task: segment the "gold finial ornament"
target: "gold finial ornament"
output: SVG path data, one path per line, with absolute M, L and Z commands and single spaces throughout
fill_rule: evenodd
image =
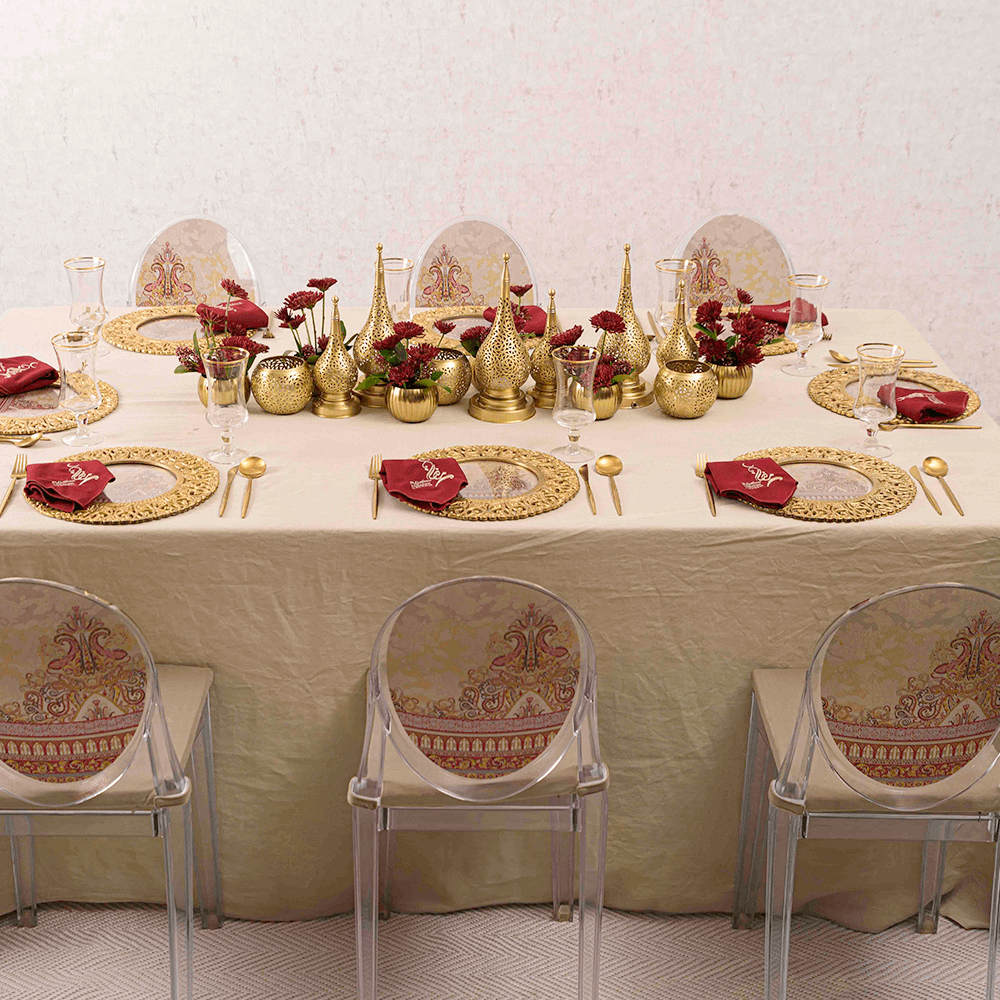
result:
M 620 292 L 616 310 L 625 322 L 625 331 L 616 342 L 616 351 L 609 344 L 605 348 L 606 353 L 614 353 L 628 363 L 634 371 L 622 381 L 622 408 L 628 409 L 648 406 L 654 401 L 654 393 L 640 375 L 648 366 L 651 356 L 651 351 L 647 337 L 635 314 L 631 286 L 630 245 L 625 243 Z
M 541 340 L 532 351 L 531 358 L 530 373 L 535 383 L 529 394 L 533 397 L 536 407 L 548 409 L 555 408 L 556 388 L 554 364 L 551 358 L 551 338 L 559 329 L 555 305 L 555 289 L 550 289 L 548 310 L 545 329 Z
M 356 339 L 354 346 L 354 357 L 358 367 L 366 376 L 386 369 L 386 363 L 374 346 L 374 342 L 390 336 L 393 332 L 393 321 L 385 290 L 385 279 L 382 255 L 383 246 L 380 242 L 377 246 L 376 279 L 371 309 L 368 319 Z M 385 408 L 386 385 L 376 385 L 369 389 L 356 393 L 362 405 L 373 408 Z
M 676 360 L 698 360 L 696 345 L 686 323 L 685 281 L 681 279 L 678 283 L 677 298 L 672 326 L 657 348 L 656 358 L 658 366 L 662 368 L 668 362 Z
M 313 381 L 320 394 L 312 403 L 312 412 L 316 415 L 327 418 L 344 418 L 356 415 L 361 411 L 361 406 L 353 390 L 357 380 L 358 367 L 345 347 L 339 311 L 339 296 L 333 296 L 333 313 L 330 326 L 328 343 L 313 367 Z
M 517 422 L 529 419 L 535 412 L 535 402 L 520 389 L 531 372 L 528 352 L 514 323 L 510 300 L 509 254 L 505 252 L 499 301 L 491 329 L 477 353 L 475 363 L 475 378 L 479 391 L 469 401 L 469 413 L 478 419 L 495 423 Z

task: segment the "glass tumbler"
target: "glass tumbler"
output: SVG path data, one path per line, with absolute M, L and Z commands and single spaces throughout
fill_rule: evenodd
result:
M 570 444 L 554 448 L 551 453 L 565 462 L 573 464 L 586 463 L 594 458 L 594 451 L 579 446 L 580 430 L 597 419 L 593 402 L 593 382 L 597 366 L 601 355 L 597 349 L 583 346 L 565 346 L 554 349 L 551 353 L 556 375 L 556 397 L 553 409 L 553 420 L 568 430 Z
M 854 405 L 854 415 L 867 425 L 867 434 L 862 446 L 865 453 L 883 458 L 892 454 L 892 448 L 878 441 L 879 423 L 895 418 L 897 410 L 895 395 L 896 382 L 905 350 L 897 345 L 882 343 L 866 343 L 858 346 L 857 351 L 859 367 L 858 393 Z
M 103 299 L 103 273 L 106 262 L 102 258 L 93 256 L 73 257 L 63 262 L 70 284 L 72 300 L 69 315 L 70 322 L 76 325 L 78 329 L 88 333 L 94 332 L 98 339 L 97 357 L 107 356 L 110 352 L 109 348 L 99 339 L 100 329 L 108 316 Z
M 685 292 L 685 323 L 690 331 L 693 330 L 694 314 L 691 303 L 691 289 L 697 269 L 696 261 L 686 259 L 671 259 L 659 260 L 655 262 L 658 280 L 658 298 L 656 311 L 654 315 L 658 328 L 654 331 L 658 342 L 662 340 L 665 332 L 670 330 L 674 320 L 679 292 L 682 281 Z
M 414 265 L 413 261 L 405 258 L 387 257 L 383 261 L 386 294 L 393 323 L 410 320 L 410 285 Z
M 782 366 L 780 371 L 793 376 L 812 376 L 819 373 L 821 369 L 806 362 L 806 351 L 822 338 L 822 299 L 829 282 L 829 277 L 813 274 L 795 274 L 788 277 L 789 295 L 789 315 L 785 335 L 787 339 L 795 343 L 799 353 L 796 360 Z
M 61 439 L 63 443 L 76 447 L 93 447 L 104 441 L 104 436 L 87 427 L 85 421 L 88 412 L 97 408 L 103 399 L 96 374 L 98 339 L 94 333 L 76 331 L 57 335 L 51 339 L 59 364 L 60 380 L 59 407 L 74 414 L 77 428 Z
M 246 393 L 246 372 L 249 353 L 243 348 L 221 347 L 205 351 L 202 356 L 205 370 L 207 397 L 206 421 L 221 431 L 222 446 L 208 453 L 209 460 L 217 464 L 229 466 L 237 463 L 247 455 L 246 451 L 233 447 L 232 436 L 236 428 L 248 420 Z

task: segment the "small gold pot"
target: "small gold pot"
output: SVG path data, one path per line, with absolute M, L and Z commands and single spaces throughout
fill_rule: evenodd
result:
M 614 416 L 621 404 L 623 391 L 620 382 L 607 387 L 593 387 L 593 402 L 596 420 L 605 420 Z
M 203 406 L 207 408 L 208 396 L 207 382 L 204 376 L 199 376 L 197 388 L 198 396 Z M 251 381 L 248 376 L 245 380 L 245 400 L 249 400 L 251 393 Z
M 427 420 L 434 412 L 438 405 L 437 388 L 418 388 L 414 389 L 389 386 L 386 395 L 386 404 L 389 411 L 395 418 L 403 422 L 421 422 Z
M 472 380 L 472 370 L 468 356 L 456 349 L 441 348 L 437 357 L 430 362 L 431 369 L 442 372 L 442 376 L 436 383 L 436 389 L 439 405 L 449 405 L 459 402 L 467 392 Z
M 739 367 L 733 366 L 711 365 L 715 370 L 718 380 L 718 397 L 726 399 L 740 398 L 749 389 L 753 378 L 753 367 L 749 365 Z
M 259 406 L 267 413 L 285 415 L 298 412 L 311 402 L 314 387 L 311 367 L 302 359 L 294 356 L 281 356 L 261 360 L 257 365 L 251 379 L 252 393 Z
M 716 400 L 718 392 L 718 381 L 713 366 L 703 362 L 684 359 L 668 361 L 659 371 L 654 381 L 653 390 L 657 403 L 666 415 L 681 418 L 697 418 L 707 413 Z

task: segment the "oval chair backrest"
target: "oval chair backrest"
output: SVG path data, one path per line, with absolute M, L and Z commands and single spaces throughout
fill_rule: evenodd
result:
M 139 307 L 209 303 L 213 305 L 227 302 L 228 294 L 222 287 L 221 280 L 228 278 L 234 280 L 248 292 L 250 300 L 262 304 L 263 294 L 252 258 L 242 244 L 227 228 L 216 222 L 202 218 L 186 218 L 170 224 L 153 237 L 135 265 L 130 286 L 131 303 Z
M 910 810 L 932 808 L 966 790 L 995 764 L 998 752 L 996 743 L 1000 727 L 1000 595 L 959 584 L 935 584 L 892 592 L 869 601 L 842 616 L 825 635 L 810 670 L 809 689 L 818 742 L 831 766 L 850 786 L 870 800 L 891 809 Z
M 63 584 L 29 579 L 0 579 L 0 788 L 26 802 L 57 807 L 78 804 L 105 790 L 121 777 L 133 759 L 148 723 L 156 672 L 144 640 L 132 621 L 115 607 L 83 591 Z
M 688 295 L 692 310 L 708 299 L 721 300 L 726 307 L 735 307 L 737 288 L 750 292 L 757 304 L 775 304 L 789 299 L 787 278 L 793 273 L 791 261 L 777 237 L 765 224 L 755 218 L 734 214 L 723 214 L 715 217 L 699 225 L 682 240 L 675 251 L 675 257 L 695 260 L 697 269 Z
M 593 647 L 585 627 L 571 608 L 554 595 L 534 585 L 503 578 L 476 577 L 435 585 L 410 598 L 388 619 L 375 650 L 383 708 L 393 719 L 390 735 L 399 754 L 423 778 L 443 792 L 464 799 L 506 798 L 532 785 L 551 771 L 573 743 L 576 709 L 584 691 L 592 691 L 594 672 Z
M 497 306 L 499 300 L 504 252 L 510 253 L 509 268 L 511 285 L 535 283 L 534 274 L 526 253 L 513 236 L 504 228 L 488 220 L 474 217 L 463 217 L 449 222 L 431 236 L 425 243 L 416 259 L 410 293 L 411 312 L 429 309 L 454 309 L 454 315 L 480 316 L 485 308 Z M 534 304 L 537 299 L 534 286 L 521 300 L 524 305 Z

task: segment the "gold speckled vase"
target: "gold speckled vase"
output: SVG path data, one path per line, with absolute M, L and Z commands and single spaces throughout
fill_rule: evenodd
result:
M 383 372 L 387 369 L 385 360 L 374 347 L 374 342 L 392 335 L 394 325 L 385 289 L 385 278 L 382 254 L 383 245 L 379 243 L 377 247 L 376 278 L 371 309 L 367 321 L 355 340 L 354 347 L 354 357 L 358 367 L 366 376 L 378 372 Z M 356 393 L 363 407 L 382 408 L 386 406 L 386 385 L 375 385 L 369 389 Z
M 357 366 L 344 345 L 339 310 L 339 297 L 333 296 L 333 315 L 330 326 L 328 343 L 313 367 L 313 378 L 318 394 L 312 405 L 312 413 L 325 418 L 348 418 L 360 412 L 361 405 L 353 391 L 357 380 Z
M 455 349 L 441 348 L 437 357 L 430 362 L 431 369 L 442 372 L 441 378 L 435 384 L 439 405 L 451 405 L 460 401 L 468 391 L 472 380 L 472 369 L 469 356 Z
M 530 374 L 534 381 L 534 385 L 529 394 L 534 398 L 536 407 L 550 409 L 554 408 L 556 393 L 556 379 L 554 365 L 551 358 L 551 340 L 553 335 L 559 331 L 555 305 L 555 289 L 549 289 L 549 303 L 545 329 L 541 340 L 535 347 L 531 354 Z
M 653 402 L 654 394 L 641 375 L 650 362 L 651 352 L 649 341 L 635 314 L 631 285 L 630 245 L 625 243 L 619 299 L 616 310 L 625 322 L 625 332 L 621 336 L 621 346 L 614 351 L 606 348 L 606 353 L 614 353 L 629 364 L 632 371 L 622 382 L 622 408 L 631 409 L 648 406 Z
M 291 356 L 260 359 L 254 370 L 251 382 L 252 395 L 263 411 L 274 414 L 286 415 L 298 412 L 311 402 L 313 391 L 312 375 L 308 365 L 302 358 Z

